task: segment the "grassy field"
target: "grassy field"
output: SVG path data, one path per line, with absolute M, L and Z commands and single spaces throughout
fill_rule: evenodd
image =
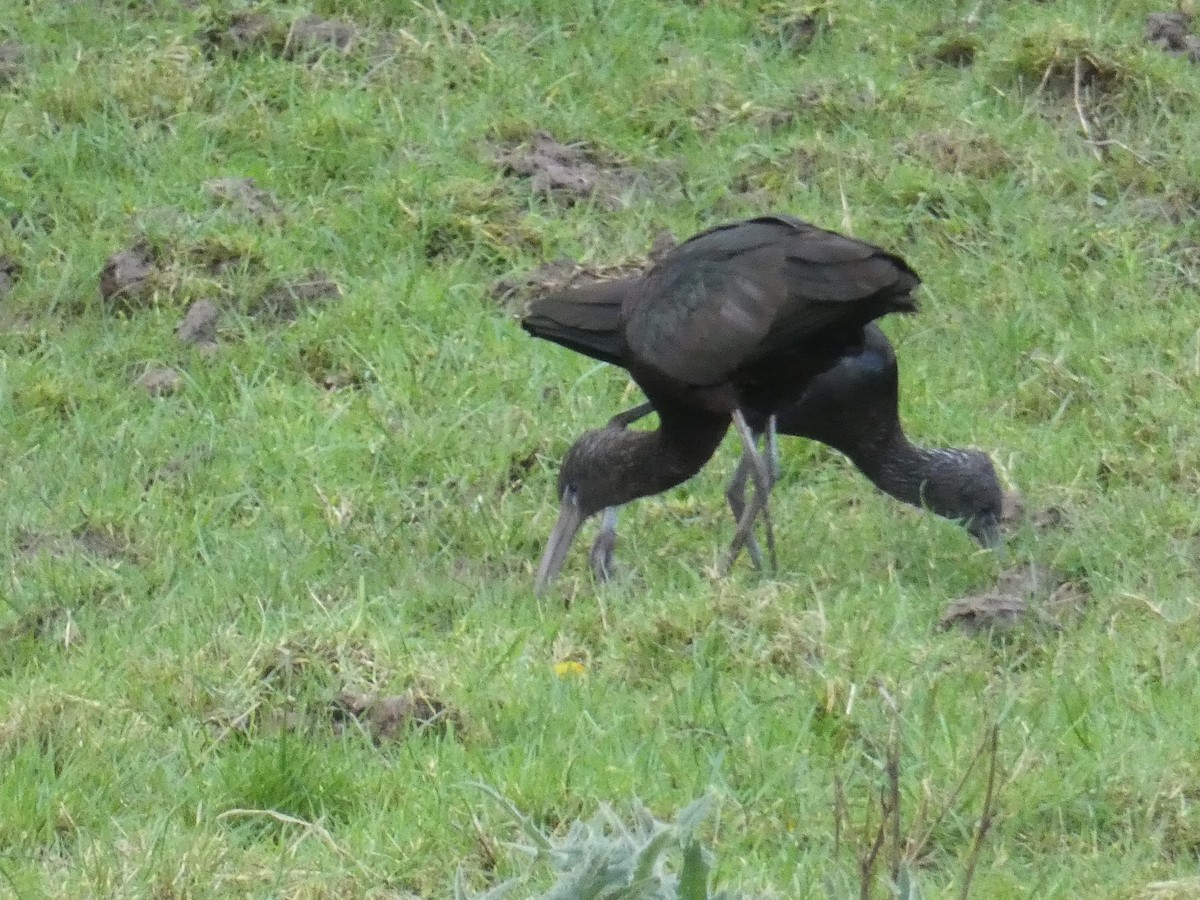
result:
M 224 4 L 90 0 L 14 4 L 0 24 L 0 595 L 0 897 L 450 897 L 456 870 L 473 891 L 529 872 L 528 897 L 548 876 L 506 846 L 519 832 L 479 783 L 495 788 L 548 832 L 639 797 L 662 820 L 707 792 L 716 803 L 699 834 L 714 853 L 713 881 L 750 897 L 890 896 L 893 872 L 924 897 L 1039 897 L 1200 897 L 1200 634 L 1200 432 L 1194 420 L 1200 383 L 1200 67 L 1144 40 L 1148 2 L 786 4 L 657 0 L 270 3 L 232 13 Z M 579 547 L 551 597 L 534 600 L 531 576 L 556 512 L 556 465 L 576 435 L 641 398 L 622 373 L 525 336 L 493 285 L 563 255 L 593 267 L 639 262 L 662 228 L 682 238 L 713 223 L 769 211 L 786 211 L 902 252 L 925 280 L 920 316 L 884 323 L 901 356 L 902 413 L 914 439 L 987 449 L 1028 510 L 1011 535 L 1008 563 L 1054 566 L 1082 599 L 1052 627 L 1031 615 L 1003 638 L 935 628 L 949 602 L 994 586 L 1003 566 L 953 525 L 888 501 L 834 453 L 789 439 L 772 507 L 782 553 L 777 577 L 711 571 L 733 530 L 721 490 L 739 451 L 731 437 L 699 478 L 624 513 L 618 583 L 594 586 Z M 541 132 L 586 145 L 597 182 L 585 197 L 547 190 L 510 161 Z M 186 342 L 175 332 L 188 307 L 204 299 L 219 309 L 215 341 Z M 101 270 L 121 251 L 124 267 L 102 297 Z M 449 727 L 405 728 L 433 705 Z M 990 801 L 988 740 L 998 733 Z

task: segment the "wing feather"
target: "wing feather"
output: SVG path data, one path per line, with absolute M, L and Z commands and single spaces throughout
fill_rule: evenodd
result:
M 824 329 L 854 325 L 858 327 L 887 312 L 916 308 L 910 295 L 920 280 L 902 259 L 866 242 L 829 232 L 790 217 L 777 216 L 717 227 L 696 235 L 665 256 L 646 277 L 638 296 L 629 298 L 626 308 L 626 334 L 631 352 L 669 377 L 690 385 L 711 385 L 727 379 L 741 367 L 785 345 L 815 337 Z

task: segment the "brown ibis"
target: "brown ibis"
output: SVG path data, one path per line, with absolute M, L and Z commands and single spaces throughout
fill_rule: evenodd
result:
M 880 490 L 905 503 L 924 508 L 940 516 L 961 523 L 982 547 L 1003 551 L 1000 523 L 1002 489 L 990 457 L 981 451 L 955 448 L 927 448 L 913 443 L 906 434 L 900 419 L 898 363 L 894 347 L 880 328 L 872 323 L 865 328 L 863 344 L 848 351 L 834 366 L 817 376 L 798 399 L 775 411 L 776 432 L 815 440 L 843 453 Z M 616 509 L 607 509 L 589 557 L 596 577 L 602 581 L 611 575 L 616 538 Z M 740 520 L 745 507 L 745 492 L 752 462 L 744 455 L 725 493 L 735 519 Z M 614 417 L 611 424 L 623 427 L 652 412 L 652 404 L 647 403 Z M 747 421 L 757 437 L 769 420 L 761 411 L 746 410 Z M 746 546 L 757 567 L 763 567 L 762 553 L 751 535 Z M 777 468 L 776 452 L 768 445 L 768 466 Z
M 568 289 L 533 301 L 521 323 L 529 333 L 626 369 L 658 413 L 659 427 L 653 431 L 632 430 L 617 424 L 584 433 L 566 453 L 558 477 L 559 514 L 538 569 L 534 589 L 540 593 L 558 574 L 582 522 L 599 511 L 667 490 L 689 479 L 711 458 L 732 421 L 740 437 L 756 488 L 740 519 L 726 562 L 728 568 L 750 535 L 753 522 L 766 505 L 771 476 L 747 420 L 747 413 L 771 413 L 799 399 L 811 381 L 864 341 L 864 327 L 887 313 L 915 311 L 919 278 L 903 259 L 867 242 L 831 232 L 787 215 L 770 215 L 707 229 L 675 247 L 642 275 Z

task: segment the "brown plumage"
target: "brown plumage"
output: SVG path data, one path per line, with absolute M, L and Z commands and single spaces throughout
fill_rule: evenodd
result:
M 928 448 L 913 443 L 905 433 L 899 414 L 899 378 L 897 357 L 890 341 L 876 324 L 865 327 L 863 344 L 847 352 L 835 365 L 814 378 L 800 397 L 774 410 L 778 433 L 818 441 L 845 454 L 878 489 L 897 499 L 962 524 L 981 546 L 1002 550 L 999 525 L 1002 489 L 990 458 L 982 451 L 953 448 Z M 616 537 L 616 517 L 614 509 L 607 513 L 590 555 L 593 571 L 599 579 L 607 578 L 612 568 Z M 725 493 L 735 518 L 739 521 L 745 507 L 745 489 L 752 462 L 744 455 Z M 624 426 L 653 411 L 648 403 L 613 418 L 614 425 Z M 746 410 L 747 421 L 756 435 L 766 428 L 768 417 L 763 410 Z M 756 564 L 762 566 L 761 552 L 751 536 L 747 545 Z
M 560 513 L 537 574 L 539 592 L 556 576 L 582 521 L 600 510 L 669 489 L 692 477 L 712 455 L 732 420 L 753 463 L 756 491 L 740 522 L 727 561 L 731 563 L 749 535 L 755 516 L 764 509 L 771 478 L 746 422 L 745 411 L 772 412 L 800 396 L 812 380 L 864 340 L 863 327 L 886 313 L 916 310 L 912 294 L 920 280 L 903 260 L 874 246 L 783 215 L 767 216 L 702 231 L 667 254 L 645 275 L 563 291 L 534 301 L 521 325 L 532 334 L 627 369 L 659 414 L 659 429 L 650 433 L 611 427 L 585 433 L 567 453 L 559 474 Z

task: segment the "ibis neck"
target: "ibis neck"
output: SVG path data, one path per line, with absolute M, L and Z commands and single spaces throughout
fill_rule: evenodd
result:
M 686 421 L 675 422 L 668 416 L 661 419 L 660 427 L 654 431 L 621 430 L 615 435 L 606 455 L 606 463 L 613 468 L 611 484 L 613 499 L 605 505 L 614 506 L 668 490 L 688 480 L 710 459 L 723 437 L 729 423 L 728 416 L 689 416 Z
M 898 427 L 883 441 L 868 448 L 858 448 L 848 454 L 857 467 L 882 491 L 901 501 L 917 507 L 922 506 L 922 491 L 924 485 L 938 478 L 940 470 L 945 467 L 947 460 L 942 452 L 921 447 L 912 443 Z

